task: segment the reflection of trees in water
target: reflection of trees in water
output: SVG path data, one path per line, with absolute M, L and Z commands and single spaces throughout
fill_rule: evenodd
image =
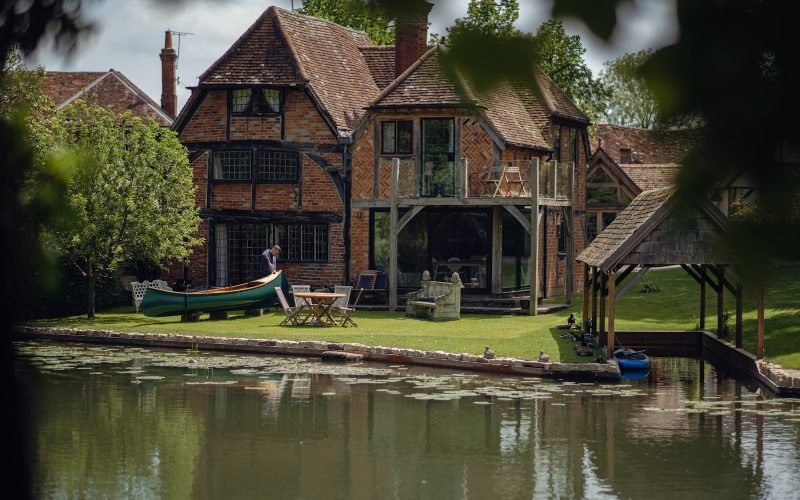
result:
M 99 496 L 114 498 L 145 496 L 172 498 L 192 498 L 196 462 L 200 453 L 203 425 L 192 417 L 191 402 L 186 391 L 170 391 L 170 402 L 165 402 L 159 392 L 160 386 L 146 382 L 134 387 L 126 380 L 121 383 L 109 383 L 106 376 L 93 376 L 76 388 L 66 386 L 76 383 L 65 376 L 49 376 L 36 388 L 42 392 L 34 426 L 39 438 L 34 460 L 35 488 L 43 488 L 35 496 L 43 496 L 42 492 L 62 491 L 68 496 L 102 492 Z
M 93 491 L 105 484 L 114 496 L 127 496 L 132 491 L 164 491 L 166 496 L 241 497 L 260 496 L 318 498 L 335 496 L 351 498 L 498 498 L 543 497 L 596 498 L 608 494 L 629 498 L 702 493 L 721 496 L 755 496 L 793 482 L 786 475 L 799 467 L 797 428 L 786 422 L 743 413 L 723 416 L 642 411 L 643 407 L 681 407 L 682 401 L 717 396 L 728 402 L 752 397 L 750 390 L 722 377 L 709 365 L 687 360 L 657 360 L 644 397 L 597 396 L 540 381 L 519 381 L 532 389 L 553 390 L 552 399 L 499 401 L 487 406 L 476 405 L 484 396 L 448 401 L 413 400 L 384 390 L 421 391 L 405 384 L 348 385 L 353 379 L 323 375 L 284 374 L 246 381 L 255 391 L 236 386 L 185 386 L 182 380 L 132 386 L 127 379 L 117 384 L 90 378 L 84 383 L 45 383 L 40 464 L 44 482 L 61 481 L 69 491 Z M 459 390 L 494 384 L 507 386 L 508 381 L 496 379 L 465 380 L 454 377 L 447 383 Z M 654 485 L 669 485 L 662 491 Z

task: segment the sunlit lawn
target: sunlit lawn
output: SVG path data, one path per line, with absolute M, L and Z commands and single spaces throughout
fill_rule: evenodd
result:
M 542 349 L 555 360 L 570 362 L 594 360 L 574 355 L 573 342 L 559 338 L 564 331 L 554 329 L 555 323 L 563 323 L 570 311 L 580 316 L 581 302 L 579 295 L 575 305 L 567 311 L 535 317 L 464 314 L 460 321 L 434 323 L 429 321 L 405 318 L 402 313 L 360 311 L 356 313 L 359 328 L 280 327 L 283 311 L 271 311 L 262 317 L 245 317 L 238 312 L 226 321 L 212 321 L 206 318 L 197 323 L 181 323 L 177 317 L 163 318 L 149 318 L 133 312 L 133 308 L 120 308 L 103 311 L 92 321 L 79 317 L 38 321 L 40 325 L 76 327 L 158 333 L 171 333 L 293 340 L 319 340 L 456 352 L 482 353 L 485 346 L 490 346 L 500 355 L 534 359 Z M 617 306 L 617 329 L 622 330 L 647 330 L 694 329 L 699 319 L 699 287 L 680 268 L 653 271 L 643 280 L 661 288 L 661 293 L 646 294 L 638 293 L 639 284 Z M 766 293 L 766 357 L 789 368 L 800 368 L 800 267 L 785 268 Z M 756 311 L 752 294 L 745 297 L 744 332 L 744 347 L 752 352 L 755 348 Z M 707 329 L 716 326 L 716 297 L 709 288 L 707 292 Z M 725 300 L 727 309 L 732 312 L 736 309 L 733 297 L 728 294 Z

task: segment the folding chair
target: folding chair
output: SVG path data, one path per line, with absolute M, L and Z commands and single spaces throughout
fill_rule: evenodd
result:
M 501 194 L 502 182 L 504 178 L 504 168 L 499 165 L 492 165 L 480 180 L 483 187 L 483 194 L 493 197 L 496 197 Z
M 291 285 L 292 293 L 294 297 L 294 303 L 296 308 L 302 305 L 313 305 L 313 302 L 309 299 L 298 299 L 296 295 L 298 293 L 306 293 L 311 292 L 310 285 Z
M 286 324 L 299 325 L 299 314 L 302 308 L 303 307 L 290 307 L 282 289 L 276 288 L 275 290 L 278 297 L 280 303 L 286 315 L 286 316 L 279 326 Z
M 516 192 L 516 196 L 525 196 L 527 192 L 525 179 L 523 179 L 519 166 L 512 166 L 510 163 L 506 168 L 504 174 L 508 190 L 507 195 L 513 195 L 512 185 L 517 186 Z
M 346 295 L 346 296 L 336 300 L 333 305 L 336 311 L 340 313 L 342 317 L 342 322 L 341 326 L 345 326 L 349 323 L 356 327 L 359 325 L 352 319 L 351 315 L 355 312 L 355 308 L 361 296 L 360 292 L 352 308 L 349 305 L 350 296 L 353 288 L 352 286 L 342 286 L 336 285 L 334 291 L 334 293 Z

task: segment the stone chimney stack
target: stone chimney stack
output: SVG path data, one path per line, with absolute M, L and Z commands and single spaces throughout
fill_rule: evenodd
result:
M 428 15 L 432 9 L 433 5 L 427 2 L 423 2 L 421 7 L 415 12 L 409 12 L 404 16 L 397 19 L 396 23 L 395 46 L 395 77 L 399 76 L 423 55 L 427 51 L 428 47 L 427 41 L 428 35 Z
M 177 61 L 177 52 L 173 47 L 171 31 L 165 31 L 165 45 L 160 53 L 160 57 L 162 65 L 162 84 L 161 107 L 170 117 L 174 118 L 177 113 L 176 69 Z

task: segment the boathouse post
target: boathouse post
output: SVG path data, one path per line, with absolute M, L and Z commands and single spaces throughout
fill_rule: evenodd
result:
M 597 319 L 597 305 L 598 277 L 598 271 L 597 267 L 592 267 L 592 281 L 591 285 L 592 291 L 591 305 L 592 309 L 591 317 L 592 321 L 592 333 L 597 334 L 598 330 Z
M 584 263 L 582 267 L 583 269 L 583 291 L 582 314 L 582 320 L 584 321 L 588 318 L 589 308 L 589 299 L 590 301 L 589 290 L 590 282 L 589 265 Z M 583 324 L 581 324 L 581 328 L 583 329 Z
M 724 277 L 725 271 L 724 267 L 719 265 L 715 267 L 714 272 L 717 277 L 717 337 L 721 339 L 724 335 L 724 321 L 723 317 L 724 313 L 724 293 L 725 289 L 724 284 Z
M 600 296 L 599 324 L 598 330 L 601 335 L 606 331 L 606 318 L 607 276 L 605 273 L 601 273 L 600 276 L 599 290 Z
M 699 329 L 704 330 L 706 326 L 705 324 L 706 316 L 706 277 L 705 270 L 702 264 L 699 271 L 700 277 L 700 304 Z
M 398 247 L 398 211 L 397 200 L 399 185 L 399 178 L 400 162 L 399 158 L 392 158 L 391 177 L 390 216 L 390 252 L 389 275 L 389 311 L 394 312 L 397 308 L 397 291 L 398 285 L 397 281 L 398 273 L 398 257 L 397 253 Z
M 566 278 L 565 301 L 566 305 L 572 305 L 573 301 L 574 278 L 575 274 L 574 269 L 574 242 L 576 234 L 574 226 L 574 205 L 575 201 L 574 196 L 575 190 L 574 186 L 575 180 L 575 164 L 570 164 L 569 169 L 569 197 L 570 203 L 566 210 L 567 219 L 564 224 L 565 229 L 566 247 Z M 567 231 L 570 235 L 567 237 Z
M 763 287 L 759 287 L 757 294 L 757 353 L 756 355 L 757 359 L 763 359 L 764 355 L 764 307 L 765 293 Z
M 735 344 L 737 348 L 742 348 L 743 318 L 742 319 L 743 312 L 743 287 L 741 281 L 737 279 L 736 296 L 736 335 Z
M 613 270 L 608 273 L 608 327 L 607 342 L 608 346 L 607 351 L 607 355 L 609 359 L 613 357 L 615 342 L 615 323 L 616 289 L 616 274 Z

